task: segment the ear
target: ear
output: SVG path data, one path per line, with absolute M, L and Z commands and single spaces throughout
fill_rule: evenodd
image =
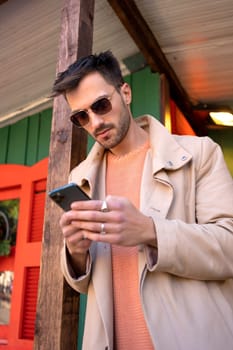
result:
M 131 105 L 130 104 L 132 100 L 132 94 L 131 87 L 127 84 L 129 83 L 125 83 L 121 86 L 121 90 L 122 96 L 124 100 L 127 105 Z

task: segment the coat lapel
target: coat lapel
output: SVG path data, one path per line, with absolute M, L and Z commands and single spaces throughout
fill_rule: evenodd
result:
M 140 199 L 141 197 L 140 205 L 140 209 L 144 214 L 148 216 L 159 217 L 165 218 L 167 214 L 173 199 L 173 188 L 165 171 L 161 170 L 153 175 L 152 165 L 151 158 L 151 152 L 148 152 L 145 162 L 144 169 L 142 177 Z
M 142 176 L 140 198 L 141 199 L 140 206 L 140 210 L 146 215 L 155 217 L 166 218 L 168 212 L 172 202 L 174 194 L 174 190 L 168 174 L 182 167 L 191 160 L 191 155 L 184 149 L 180 145 L 172 135 L 153 117 L 144 116 L 139 119 L 139 125 L 140 125 L 149 131 L 150 149 L 147 153 Z

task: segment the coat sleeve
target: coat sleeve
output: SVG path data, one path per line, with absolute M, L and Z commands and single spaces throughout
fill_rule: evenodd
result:
M 158 271 L 170 273 L 181 277 L 200 280 L 224 280 L 229 278 L 233 278 L 233 182 L 225 163 L 220 147 L 208 138 L 203 138 L 201 151 L 196 160 L 195 207 L 195 212 L 196 222 L 190 223 L 174 218 L 172 219 L 153 218 L 157 232 L 158 248 L 156 259 L 148 258 L 154 256 L 153 251 L 147 247 L 146 252 L 149 263 L 148 266 L 150 271 Z
M 61 251 L 61 269 L 64 276 L 67 282 L 72 288 L 78 292 L 83 294 L 87 294 L 89 282 L 90 281 L 91 269 L 91 264 L 92 266 L 91 259 L 90 255 L 87 262 L 86 273 L 85 275 L 78 277 L 76 276 L 74 271 L 69 261 L 68 256 L 66 249 L 65 242 L 64 245 Z

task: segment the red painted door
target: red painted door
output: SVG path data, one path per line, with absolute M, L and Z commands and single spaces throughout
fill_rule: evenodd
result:
M 31 350 L 33 347 L 34 331 L 34 327 L 36 311 L 37 295 L 40 266 L 41 245 L 43 229 L 44 212 L 47 169 L 48 163 L 46 158 L 32 167 L 17 165 L 0 165 L 0 202 L 9 199 L 19 198 L 19 210 L 15 248 L 9 257 L 0 257 L 0 272 L 6 270 L 13 271 L 14 275 L 9 322 L 7 325 L 0 325 L 0 349 L 11 350 Z

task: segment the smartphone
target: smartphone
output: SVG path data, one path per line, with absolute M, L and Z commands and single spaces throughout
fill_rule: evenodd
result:
M 59 187 L 48 192 L 49 197 L 58 205 L 65 211 L 66 211 L 70 210 L 71 204 L 71 203 L 75 201 L 90 200 L 90 197 L 78 186 L 74 183 L 69 183 L 69 184 Z

